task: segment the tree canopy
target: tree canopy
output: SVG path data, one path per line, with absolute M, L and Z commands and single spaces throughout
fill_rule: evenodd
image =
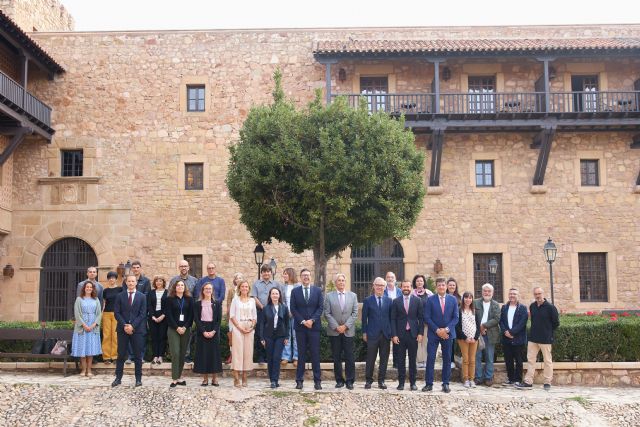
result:
M 240 132 L 240 141 L 231 147 L 230 163 L 226 181 L 232 198 L 238 203 L 242 221 L 256 242 L 270 242 L 274 239 L 289 243 L 296 254 L 311 248 L 314 255 L 316 285 L 324 286 L 327 261 L 350 245 L 358 246 L 370 242 L 379 242 L 390 237 L 407 237 L 422 208 L 424 195 L 423 172 L 424 155 L 415 147 L 413 132 L 405 129 L 403 119 L 394 119 L 383 113 L 370 114 L 363 98 L 358 109 L 349 107 L 346 99 L 338 97 L 328 107 L 322 104 L 319 91 L 307 108 L 299 109 L 283 95 L 280 71 L 274 73 L 273 104 L 252 107 Z

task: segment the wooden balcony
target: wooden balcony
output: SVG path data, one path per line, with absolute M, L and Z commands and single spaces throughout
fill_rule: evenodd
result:
M 30 93 L 22 86 L 13 80 L 4 73 L 0 72 L 0 126 L 7 127 L 32 124 L 35 125 L 34 130 L 49 139 L 54 132 L 51 126 L 51 108 Z
M 640 127 L 640 91 L 608 91 L 606 92 L 551 92 L 547 100 L 544 92 L 500 93 L 445 93 L 438 96 L 434 93 L 414 94 L 362 94 L 332 95 L 332 97 L 345 96 L 352 107 L 358 107 L 363 97 L 370 112 L 382 111 L 395 116 L 405 115 L 407 126 L 414 128 L 444 126 L 451 130 L 458 128 L 462 130 L 503 127 L 508 129 L 517 128 L 538 128 L 542 123 L 551 121 L 560 125 L 566 124 L 571 127 L 593 127 L 604 126 L 602 130 L 620 126 L 624 129 Z

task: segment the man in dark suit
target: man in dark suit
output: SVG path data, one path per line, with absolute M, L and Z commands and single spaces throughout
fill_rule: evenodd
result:
M 365 373 L 365 389 L 370 389 L 373 381 L 373 374 L 376 358 L 379 353 L 378 387 L 381 389 L 386 389 L 385 380 L 389 354 L 391 331 L 391 301 L 388 297 L 384 296 L 384 290 L 386 283 L 383 278 L 377 277 L 373 283 L 374 294 L 364 299 L 362 310 L 362 323 L 363 339 L 367 344 L 367 353 Z
M 114 387 L 120 385 L 123 373 L 124 364 L 127 357 L 127 348 L 130 342 L 132 346 L 135 365 L 135 387 L 142 386 L 141 378 L 142 374 L 142 361 L 141 356 L 144 345 L 144 338 L 146 335 L 146 318 L 147 306 L 145 294 L 136 290 L 137 280 L 135 274 L 130 274 L 124 279 L 127 286 L 127 291 L 119 294 L 115 302 L 114 313 L 117 323 L 118 356 L 115 370 L 116 377 L 111 386 Z
M 423 304 L 421 299 L 411 295 L 412 289 L 411 281 L 407 280 L 403 280 L 401 284 L 402 297 L 395 299 L 392 304 L 391 315 L 392 342 L 398 346 L 398 353 L 399 357 L 397 361 L 398 371 L 398 390 L 403 390 L 406 376 L 406 355 L 408 350 L 410 389 L 413 391 L 417 390 L 416 382 L 417 372 L 416 361 L 418 344 L 422 343 L 423 321 L 424 321 Z
M 296 288 L 291 291 L 291 299 L 290 306 L 294 321 L 299 353 L 298 364 L 296 374 L 296 389 L 302 389 L 303 387 L 305 365 L 308 351 L 310 352 L 311 357 L 314 381 L 314 388 L 321 391 L 320 346 L 321 316 L 322 316 L 324 301 L 322 291 L 311 284 L 311 274 L 309 270 L 305 268 L 301 270 L 300 277 L 302 282 L 302 286 Z
M 438 278 L 436 281 L 436 294 L 428 298 L 425 304 L 424 311 L 424 319 L 428 326 L 427 363 L 425 379 L 426 384 L 421 391 L 432 391 L 434 376 L 434 369 L 437 347 L 441 344 L 443 362 L 442 369 L 442 391 L 446 393 L 450 393 L 449 383 L 451 372 L 451 367 L 450 363 L 451 357 L 452 345 L 455 339 L 455 327 L 459 321 L 458 304 L 456 298 L 446 293 L 447 286 L 444 278 Z

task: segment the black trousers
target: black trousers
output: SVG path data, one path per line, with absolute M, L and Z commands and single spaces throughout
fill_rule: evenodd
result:
M 344 333 L 337 336 L 329 336 L 332 350 L 332 356 L 334 364 L 334 375 L 337 383 L 341 382 L 352 383 L 355 381 L 355 368 L 354 345 L 354 337 L 346 337 Z M 343 354 L 345 363 L 346 379 L 343 375 L 342 363 L 343 359 Z
M 380 361 L 378 371 L 378 382 L 385 382 L 387 367 L 389 356 L 390 344 L 390 339 L 386 338 L 381 332 L 377 337 L 368 337 L 367 344 L 367 354 L 365 372 L 366 383 L 373 383 L 373 373 L 376 359 L 379 353 Z
M 135 367 L 135 377 L 137 381 L 141 381 L 142 373 L 142 364 L 141 353 L 144 346 L 145 335 L 141 333 L 135 333 L 131 335 L 118 331 L 117 334 L 118 356 L 115 371 L 116 379 L 121 379 L 123 375 L 124 363 L 128 356 L 128 345 L 131 344 L 133 352 Z
M 305 366 L 307 361 L 307 354 L 309 353 L 312 365 L 314 383 L 321 382 L 320 350 L 320 331 L 309 329 L 305 327 L 299 327 L 296 331 L 296 335 L 298 347 L 298 364 L 296 372 L 296 381 L 304 381 Z
M 254 334 L 254 352 L 257 356 L 257 363 L 265 363 L 267 360 L 267 356 L 265 347 L 261 343 L 261 338 L 258 332 L 259 328 L 256 326 L 256 331 Z M 263 310 L 257 309 L 257 325 L 261 325 L 263 322 Z
M 514 382 L 522 382 L 524 351 L 525 345 L 514 345 L 503 342 L 503 350 L 506 368 L 507 370 L 508 380 Z
M 400 384 L 404 384 L 406 376 L 406 355 L 408 352 L 409 364 L 409 378 L 412 385 L 416 383 L 417 371 L 417 365 L 416 361 L 417 357 L 417 351 L 418 347 L 417 338 L 411 336 L 411 331 L 404 330 L 399 333 L 399 340 L 398 349 L 399 359 L 397 360 L 398 380 Z
M 167 334 L 168 322 L 165 318 L 161 323 L 157 323 L 150 318 L 149 322 L 149 331 L 151 339 L 152 353 L 152 357 L 164 357 L 166 348 L 167 340 Z M 158 312 L 153 315 L 157 316 Z

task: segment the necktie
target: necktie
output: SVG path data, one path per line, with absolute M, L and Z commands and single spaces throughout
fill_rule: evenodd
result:
M 344 310 L 345 303 L 344 300 L 344 293 L 340 292 L 342 293 L 339 293 L 339 302 L 342 310 Z
M 305 295 L 304 294 L 305 300 L 308 304 L 309 296 L 309 289 L 308 287 L 304 287 L 304 291 Z
M 440 297 L 440 298 L 442 313 L 444 316 L 445 308 L 445 301 L 444 297 Z
M 409 303 L 409 299 L 408 297 L 404 297 L 404 307 L 407 314 L 408 315 Z M 410 326 L 408 320 L 407 321 L 406 326 L 406 330 L 410 330 Z M 408 318 L 408 316 L 406 317 Z
M 128 300 L 130 307 L 132 304 L 133 296 L 133 292 L 129 292 L 129 295 Z
M 381 309 L 381 297 L 378 297 L 378 308 Z

